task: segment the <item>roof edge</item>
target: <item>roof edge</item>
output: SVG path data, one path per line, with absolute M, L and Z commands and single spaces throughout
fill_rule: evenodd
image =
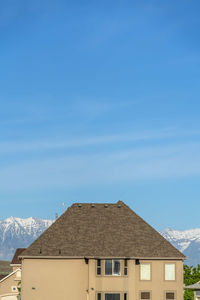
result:
M 59 255 L 61 256 L 19 256 L 20 259 L 86 259 L 84 258 L 93 259 L 108 259 L 112 258 L 125 259 L 131 259 L 136 260 L 134 259 L 147 260 L 169 260 L 167 261 L 174 260 L 180 260 L 182 261 L 188 258 L 184 257 L 185 258 L 181 257 L 130 257 L 112 256 L 63 256 Z
M 0 284 L 2 282 L 14 274 L 18 271 L 21 271 L 21 269 L 19 268 L 9 274 L 1 280 L 0 279 Z

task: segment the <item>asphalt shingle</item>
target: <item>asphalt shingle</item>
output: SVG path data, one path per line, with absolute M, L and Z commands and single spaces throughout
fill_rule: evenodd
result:
M 114 204 L 76 203 L 69 207 L 65 213 L 58 219 L 29 247 L 22 254 L 23 257 L 30 256 L 44 257 L 45 256 L 83 257 L 94 257 L 143 258 L 168 258 L 185 259 L 184 255 L 180 252 L 124 203 L 121 200 Z
M 12 265 L 18 264 L 16 265 L 21 264 L 21 261 L 19 259 L 19 257 L 26 248 L 19 248 L 17 249 L 16 250 L 16 251 L 11 262 L 11 266 Z

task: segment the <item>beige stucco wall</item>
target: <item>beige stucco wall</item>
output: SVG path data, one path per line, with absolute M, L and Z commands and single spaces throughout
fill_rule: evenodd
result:
M 171 262 L 176 263 L 176 280 L 171 282 L 164 280 L 164 263 L 169 261 L 157 260 L 158 261 L 145 261 L 145 263 L 150 262 L 152 267 L 152 275 L 150 281 L 140 281 L 140 266 L 135 264 L 135 260 L 128 261 L 128 276 L 121 276 L 117 277 L 113 276 L 96 276 L 96 260 L 91 259 L 87 265 L 84 260 L 78 259 L 71 260 L 67 259 L 24 259 L 22 265 L 22 300 L 53 300 L 57 299 L 62 300 L 96 300 L 96 296 L 97 292 L 128 292 L 128 300 L 139 300 L 139 291 L 151 291 L 153 300 L 160 300 L 164 299 L 164 291 L 176 291 L 176 300 L 183 300 L 183 265 L 182 261 L 170 261 Z
M 6 278 L 2 281 L 0 283 L 0 298 L 1 300 L 1 296 L 6 295 L 10 295 L 14 294 L 12 295 L 18 294 L 18 292 L 12 292 L 12 286 L 16 286 L 16 287 L 18 286 L 19 278 L 16 278 L 16 273 L 13 273 L 12 275 Z
M 12 269 L 13 272 L 21 268 L 21 265 L 11 265 Z
M 33 300 L 54 300 L 58 299 L 61 300 L 71 300 L 75 299 L 80 300 L 86 300 L 86 292 L 88 279 L 87 274 L 87 267 L 84 260 L 73 260 L 51 259 L 53 260 L 45 259 L 41 260 L 35 259 L 24 259 L 22 266 L 22 299 Z

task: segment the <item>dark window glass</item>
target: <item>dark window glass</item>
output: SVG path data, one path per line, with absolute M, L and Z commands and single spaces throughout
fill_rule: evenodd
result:
M 173 292 L 167 292 L 166 294 L 166 298 L 167 300 L 170 299 L 168 300 L 175 299 L 175 293 Z
M 150 299 L 150 292 L 141 292 L 141 299 Z
M 97 300 L 101 300 L 101 293 L 98 293 L 97 296 Z
M 105 275 L 112 275 L 112 260 L 106 260 L 105 263 Z M 110 300 L 109 298 L 108 300 Z
M 127 300 L 127 293 L 124 293 L 124 300 Z
M 127 276 L 128 274 L 128 262 L 126 258 L 124 261 L 124 275 Z
M 120 261 L 119 260 L 115 260 L 113 261 L 114 265 L 113 274 L 116 275 L 120 275 Z
M 100 267 L 101 265 L 101 260 L 99 258 L 97 261 L 97 266 Z
M 120 300 L 120 294 L 105 294 L 105 300 Z
M 101 261 L 99 258 L 97 261 L 97 275 L 101 275 Z

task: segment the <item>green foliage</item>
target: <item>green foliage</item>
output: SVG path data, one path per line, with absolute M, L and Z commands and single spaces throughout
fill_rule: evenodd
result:
M 17 287 L 18 291 L 18 294 L 17 299 L 20 300 L 21 300 L 21 281 L 19 281 L 18 284 L 18 289 Z
M 184 265 L 184 282 L 185 286 L 193 284 L 199 281 L 200 281 L 200 265 L 199 265 L 196 267 Z M 184 295 L 184 300 L 194 300 L 194 294 L 192 290 L 185 290 Z

